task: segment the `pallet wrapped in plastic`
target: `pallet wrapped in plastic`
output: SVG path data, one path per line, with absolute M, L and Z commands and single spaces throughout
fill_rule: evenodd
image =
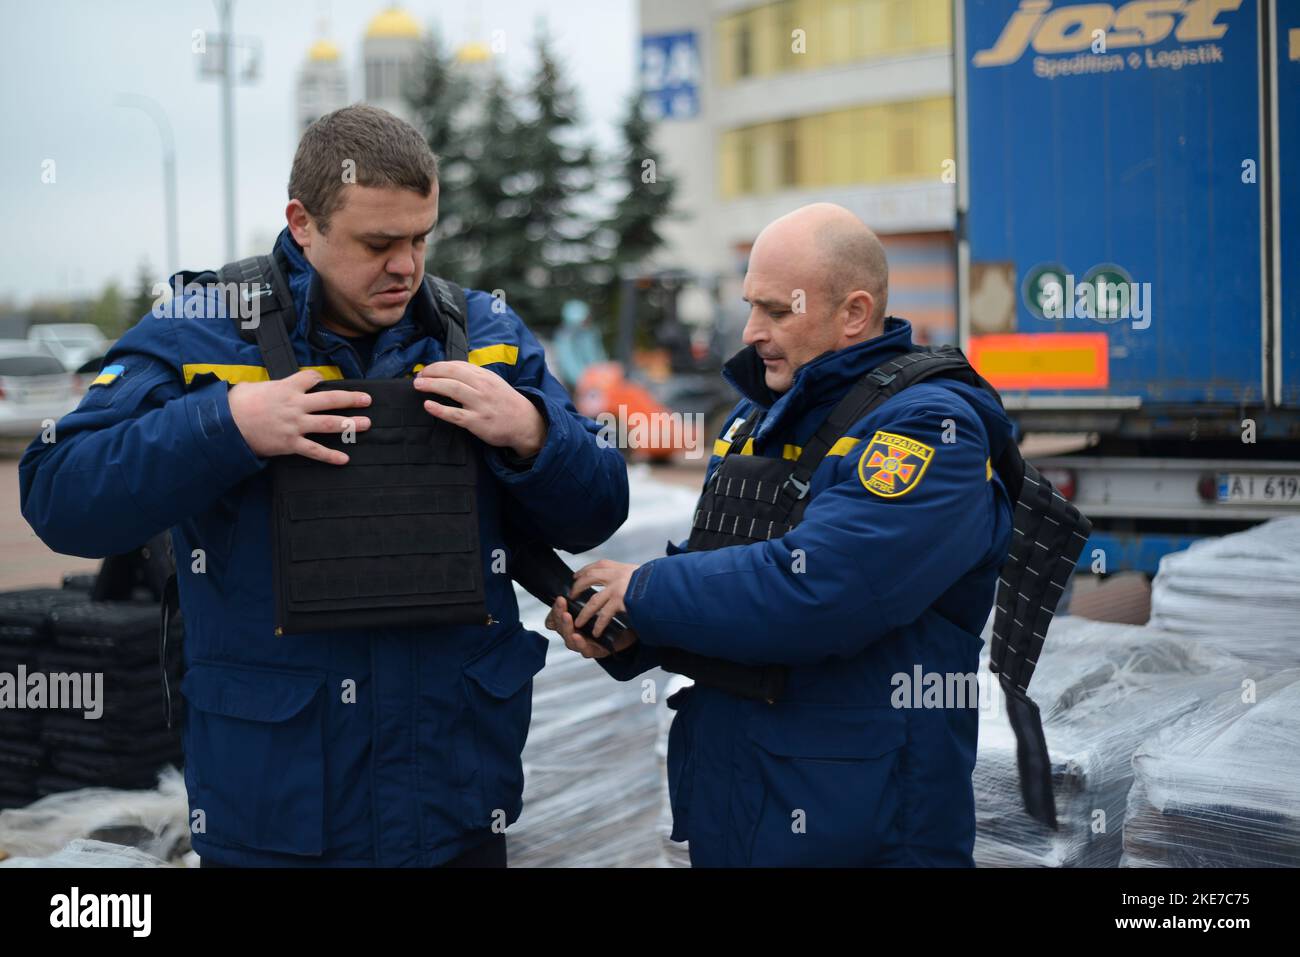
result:
M 1066 616 L 1054 621 L 1029 690 L 1040 708 L 1051 761 L 1058 825 L 1055 831 L 1030 817 L 1024 809 L 1020 791 L 1015 739 L 994 681 L 994 705 L 981 704 L 978 753 L 973 778 L 976 801 L 977 833 L 974 855 L 978 866 L 1117 867 L 1122 851 L 1122 831 L 1129 788 L 1132 782 L 1131 756 L 1146 738 L 1227 689 L 1239 686 L 1247 664 L 1193 640 L 1154 629 L 1083 620 Z M 980 670 L 987 674 L 987 659 Z
M 85 788 L 50 795 L 23 808 L 0 811 L 0 850 L 15 858 L 47 858 L 80 838 L 130 847 L 162 860 L 176 860 L 190 850 L 189 813 L 183 777 L 175 767 L 167 767 L 155 776 L 156 786 L 140 790 Z
M 1297 744 L 1300 740 L 1300 670 L 1290 669 L 1228 691 L 1203 708 L 1189 714 L 1145 742 L 1134 756 L 1134 783 L 1129 795 L 1121 867 L 1300 867 L 1300 764 L 1297 760 Z
M 1300 667 L 1300 516 L 1275 519 L 1239 533 L 1198 541 L 1187 549 L 1163 557 L 1153 584 L 1151 626 L 1169 631 L 1198 636 L 1203 642 L 1228 653 L 1277 669 Z

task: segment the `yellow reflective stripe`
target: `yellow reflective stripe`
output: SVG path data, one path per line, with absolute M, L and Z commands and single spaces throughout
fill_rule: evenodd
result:
M 861 441 L 861 439 L 847 436 L 839 439 L 827 452 L 827 456 L 842 456 L 846 455 L 856 447 Z
M 481 366 L 493 363 L 504 363 L 510 365 L 516 364 L 519 350 L 517 346 L 505 344 L 499 344 L 471 350 L 468 354 L 468 361 L 473 364 Z
M 254 365 L 195 363 L 183 365 L 184 382 L 188 386 L 196 376 L 209 373 L 230 384 L 246 382 L 269 381 L 269 373 L 265 366 Z M 306 366 L 301 368 L 316 371 L 325 379 L 342 379 L 343 375 L 338 366 Z
M 986 482 L 991 480 L 993 472 L 991 465 L 991 459 L 986 459 Z
M 842 437 L 827 451 L 827 456 L 844 456 L 860 443 L 862 439 L 850 437 Z M 800 445 L 784 444 L 781 458 L 793 461 L 799 458 L 803 450 Z M 732 443 L 719 439 L 714 442 L 713 454 L 717 456 L 725 456 Z M 753 440 L 751 437 L 737 454 L 746 455 L 753 455 Z
M 721 456 L 726 455 L 732 443 L 720 439 L 715 441 L 713 451 L 715 455 Z M 742 449 L 734 454 L 745 455 L 753 455 L 753 437 L 746 440 Z

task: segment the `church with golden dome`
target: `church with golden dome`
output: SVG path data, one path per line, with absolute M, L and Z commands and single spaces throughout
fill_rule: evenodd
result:
M 417 80 L 420 53 L 426 30 L 413 15 L 398 5 L 391 5 L 377 13 L 368 23 L 361 41 L 359 92 L 354 86 L 337 44 L 326 36 L 326 30 L 322 25 L 321 36 L 308 49 L 297 79 L 296 117 L 299 133 L 321 116 L 355 101 L 361 101 L 381 107 L 409 121 L 412 117 L 406 102 L 406 93 Z M 471 70 L 490 61 L 492 54 L 485 44 L 469 41 L 456 51 L 457 62 Z

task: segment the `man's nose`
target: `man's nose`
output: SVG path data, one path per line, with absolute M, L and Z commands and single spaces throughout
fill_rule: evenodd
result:
M 742 340 L 745 345 L 752 345 L 767 338 L 767 332 L 765 324 L 762 319 L 761 311 L 757 308 L 751 308 L 750 314 L 743 331 Z
M 390 257 L 386 264 L 386 271 L 394 275 L 403 276 L 413 275 L 417 266 L 414 252 L 409 250 Z

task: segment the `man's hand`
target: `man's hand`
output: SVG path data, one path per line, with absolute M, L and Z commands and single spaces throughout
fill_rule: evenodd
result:
M 567 609 L 567 603 L 565 597 L 558 597 L 547 616 L 545 623 L 547 627 L 557 632 L 564 639 L 565 646 L 587 658 L 606 658 L 610 652 L 597 643 L 584 637 L 578 632 L 571 615 Z M 631 646 L 637 639 L 634 632 L 628 628 L 615 642 L 615 650 L 620 652 Z
M 229 390 L 228 399 L 232 417 L 250 449 L 260 457 L 297 454 L 329 464 L 344 465 L 350 460 L 344 452 L 330 449 L 306 438 L 308 433 L 343 433 L 351 422 L 356 432 L 369 430 L 370 418 L 316 414 L 325 410 L 367 407 L 372 400 L 368 393 L 334 390 L 312 393 L 308 391 L 322 380 L 320 373 L 313 370 L 301 370 L 288 378 L 267 381 L 238 383 Z
M 460 404 L 460 409 L 427 399 L 423 405 L 431 415 L 466 429 L 491 446 L 509 448 L 523 459 L 537 454 L 545 442 L 547 431 L 546 422 L 533 403 L 496 373 L 464 361 L 438 361 L 424 367 L 415 378 L 414 385 L 419 390 L 444 396 Z
M 630 578 L 639 566 L 605 560 L 601 560 L 585 566 L 576 573 L 569 596 L 576 597 L 592 586 L 604 586 L 587 601 L 575 622 L 575 627 L 582 629 L 591 622 L 590 634 L 599 637 L 613 617 L 625 611 L 624 597 Z

